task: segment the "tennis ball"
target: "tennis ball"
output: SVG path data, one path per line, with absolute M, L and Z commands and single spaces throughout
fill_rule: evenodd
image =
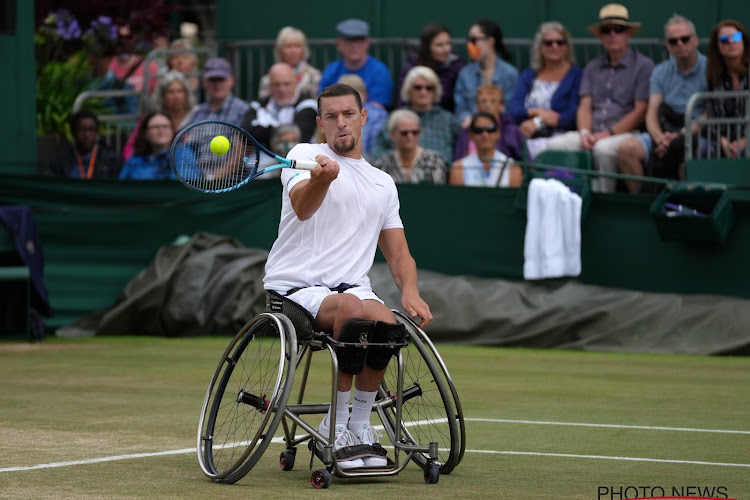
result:
M 226 154 L 230 148 L 230 144 L 228 139 L 224 135 L 220 135 L 213 138 L 210 144 L 210 148 L 213 153 L 220 156 Z

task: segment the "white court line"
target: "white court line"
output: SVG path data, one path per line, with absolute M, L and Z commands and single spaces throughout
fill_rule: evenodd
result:
M 608 428 L 634 429 L 643 430 L 654 430 L 675 431 L 694 432 L 717 433 L 742 434 L 750 435 L 750 431 L 736 430 L 707 429 L 691 428 L 660 427 L 654 426 L 638 426 L 628 425 L 606 424 L 579 423 L 569 422 L 536 421 L 520 420 L 498 419 L 469 418 L 465 418 L 464 421 L 499 423 L 513 423 L 522 424 L 545 425 L 574 426 Z
M 466 449 L 467 453 L 516 455 L 593 459 L 631 461 L 701 465 L 732 467 L 745 467 L 750 468 L 750 464 L 660 459 L 633 457 L 626 457 L 530 452 L 490 450 L 482 450 Z M 196 448 L 183 449 L 95 458 L 83 460 L 51 463 L 17 467 L 0 468 L 0 473 L 63 467 L 132 459 L 182 454 L 196 453 Z M 717 430 L 642 426 L 631 426 L 611 424 L 596 424 L 561 422 L 531 421 L 500 419 L 465 418 L 464 421 L 499 423 L 514 423 L 548 425 L 559 425 L 618 428 L 703 432 L 750 434 L 750 431 Z M 283 437 L 275 437 L 271 443 L 284 443 Z M 245 442 L 223 445 L 227 447 L 245 445 Z M 416 421 L 408 425 L 423 425 L 428 421 Z M 447 419 L 429 421 L 433 423 L 443 422 Z M 383 425 L 375 427 L 382 430 Z

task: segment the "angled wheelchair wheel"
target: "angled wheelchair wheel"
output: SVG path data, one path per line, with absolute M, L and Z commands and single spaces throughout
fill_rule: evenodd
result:
M 405 325 L 409 338 L 409 346 L 401 350 L 404 361 L 404 379 L 401 424 L 401 440 L 405 443 L 421 446 L 426 446 L 433 442 L 438 443 L 438 452 L 437 463 L 440 474 L 448 474 L 460 463 L 465 447 L 465 429 L 462 408 L 453 382 L 435 347 L 425 333 L 407 316 L 394 310 L 397 320 Z M 398 364 L 394 358 L 388 366 L 378 394 L 378 401 L 394 397 L 397 391 Z M 395 405 L 391 405 L 381 413 L 381 417 L 385 425 L 395 429 L 396 415 Z M 412 457 L 418 465 L 426 470 L 429 464 L 428 453 L 417 453 Z
M 243 477 L 258 461 L 270 443 L 281 420 L 294 382 L 295 362 L 297 354 L 297 342 L 294 328 L 288 318 L 280 314 L 262 313 L 248 322 L 232 340 L 222 356 L 208 387 L 201 412 L 197 439 L 198 457 L 202 471 L 215 482 L 234 483 Z

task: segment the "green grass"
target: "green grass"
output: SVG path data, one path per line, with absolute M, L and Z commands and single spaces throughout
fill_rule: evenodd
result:
M 277 458 L 282 445 L 272 444 L 259 464 L 236 485 L 216 485 L 202 475 L 194 452 L 31 470 L 0 472 L 0 499 L 259 498 L 267 499 L 352 498 L 426 498 L 599 499 L 598 487 L 661 486 L 669 496 L 671 487 L 722 487 L 729 498 L 750 499 L 750 468 L 691 463 L 670 463 L 665 460 L 750 464 L 750 358 L 622 354 L 444 345 L 438 346 L 458 388 L 467 420 L 467 451 L 463 461 L 451 475 L 442 475 L 437 485 L 424 485 L 421 471 L 411 463 L 399 476 L 374 479 L 334 480 L 330 489 L 317 492 L 309 486 L 309 452 L 301 446 L 294 471 L 281 472 Z M 100 337 L 74 340 L 50 339 L 38 344 L 0 343 L 0 469 L 190 448 L 194 448 L 198 416 L 207 384 L 228 338 L 171 339 L 143 337 L 118 338 Z M 317 354 L 309 394 L 323 402 L 329 392 L 330 367 L 325 353 Z M 472 419 L 506 420 L 745 431 L 745 434 L 481 421 Z M 658 461 L 611 460 L 595 456 L 646 458 Z

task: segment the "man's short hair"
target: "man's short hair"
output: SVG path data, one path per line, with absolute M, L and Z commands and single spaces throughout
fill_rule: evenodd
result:
M 673 13 L 673 14 L 667 21 L 664 27 L 664 33 L 666 38 L 667 34 L 667 30 L 671 25 L 676 24 L 686 24 L 689 28 L 691 30 L 691 34 L 697 35 L 695 28 L 694 23 L 685 17 L 677 13 Z
M 359 92 L 351 86 L 345 84 L 337 83 L 324 88 L 322 92 L 318 95 L 317 103 L 319 114 L 322 107 L 322 99 L 350 95 L 354 96 L 355 100 L 360 111 L 363 109 L 363 104 Z
M 98 129 L 100 123 L 98 118 L 96 114 L 91 111 L 87 110 L 79 110 L 72 115 L 69 122 L 70 128 L 72 133 L 75 134 L 79 126 L 80 122 L 85 119 L 91 119 L 95 121 L 97 129 Z

